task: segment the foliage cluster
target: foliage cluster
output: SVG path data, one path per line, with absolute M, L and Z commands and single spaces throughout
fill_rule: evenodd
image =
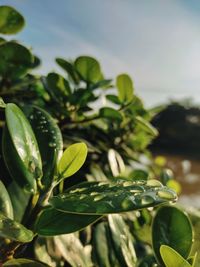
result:
M 0 117 L 1 153 L 0 164 L 1 168 L 0 195 L 0 266 L 77 266 L 88 267 L 92 266 L 107 267 L 134 266 L 197 267 L 199 260 L 196 254 L 199 242 L 197 232 L 193 243 L 194 231 L 189 216 L 179 208 L 171 204 L 177 200 L 177 194 L 167 186 L 173 178 L 169 170 L 164 168 L 162 159 L 153 160 L 147 147 L 157 134 L 156 130 L 150 123 L 153 114 L 144 108 L 142 101 L 135 93 L 133 82 L 127 74 L 119 74 L 115 81 L 105 78 L 100 65 L 96 59 L 88 56 L 81 56 L 70 62 L 59 57 L 55 60 L 62 69 L 64 74 L 52 72 L 45 76 L 35 75 L 32 71 L 40 64 L 40 60 L 26 47 L 15 40 L 7 40 L 2 37 L 0 41 Z M 5 35 L 19 32 L 24 27 L 24 18 L 12 7 L 0 6 L 0 33 Z M 198 229 L 199 221 L 198 212 L 190 215 L 194 226 Z

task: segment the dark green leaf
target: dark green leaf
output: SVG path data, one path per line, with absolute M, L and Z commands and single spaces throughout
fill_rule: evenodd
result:
M 1 76 L 8 79 L 14 79 L 19 78 L 25 75 L 30 68 L 32 67 L 33 61 L 33 57 L 29 50 L 25 47 L 15 42 L 10 41 L 12 42 L 7 42 L 0 44 L 0 76 Z
M 37 261 L 27 259 L 23 258 L 19 258 L 17 259 L 12 259 L 8 261 L 4 264 L 3 263 L 3 267 L 5 266 L 6 267 L 49 267 L 51 266 L 47 265 L 44 263 Z
M 27 206 L 31 195 L 30 193 L 26 192 L 20 187 L 18 185 L 16 182 L 12 181 L 12 183 L 8 186 L 8 190 L 12 204 L 14 213 L 14 218 L 17 222 L 21 222 L 22 219 Z
M 13 209 L 9 194 L 8 193 L 3 183 L 2 182 L 1 180 L 0 182 L 0 212 L 4 214 L 6 216 L 12 219 L 13 219 Z
M 47 112 L 42 109 L 35 106 L 28 106 L 25 111 L 28 117 L 33 130 L 37 140 L 42 160 L 43 167 L 43 171 L 42 184 L 45 185 L 45 188 L 50 186 L 53 180 L 54 175 L 57 170 L 57 166 L 63 152 L 63 145 L 62 136 L 60 130 L 57 125 L 55 121 Z
M 83 80 L 87 82 L 96 83 L 102 78 L 102 75 L 100 66 L 97 60 L 91 57 L 87 56 L 80 56 L 82 57 L 78 57 L 75 61 L 74 64 L 77 71 L 80 75 Z
M 14 34 L 20 31 L 21 31 L 24 26 L 25 22 L 23 17 L 17 10 L 12 7 L 8 6 L 0 6 L 0 33 L 5 34 Z
M 7 131 L 5 127 L 3 146 L 4 158 L 11 175 L 18 184 L 23 187 L 28 191 L 35 192 L 36 190 L 36 179 L 40 179 L 42 176 L 42 164 L 39 150 L 35 136 L 31 127 L 23 112 L 14 104 L 7 104 L 6 109 L 6 121 L 8 129 Z M 22 177 L 18 176 L 21 172 Z M 16 170 L 12 167 L 15 166 Z M 14 172 L 17 171 L 17 173 Z
M 114 95 L 106 95 L 106 98 L 111 102 L 118 105 L 121 105 L 123 103 L 119 100 L 118 96 Z
M 103 80 L 99 81 L 91 86 L 90 89 L 95 90 L 93 89 L 101 88 L 105 88 L 105 89 L 110 87 L 112 85 L 110 85 L 112 81 L 113 80 L 107 79 L 109 80 Z
M 20 242 L 24 243 L 29 242 L 33 239 L 33 232 L 24 227 L 24 226 L 0 213 L 0 236 L 6 238 Z
M 154 252 L 157 259 L 162 265 L 163 263 L 160 253 L 160 249 L 161 245 L 167 245 L 177 251 L 180 255 L 186 259 L 190 252 L 192 246 L 193 238 L 193 233 L 191 223 L 188 217 L 184 212 L 177 208 L 172 206 L 163 206 L 158 210 L 153 222 L 152 229 L 152 239 Z
M 108 107 L 103 107 L 105 108 L 101 108 L 99 111 L 99 115 L 103 118 L 104 118 L 115 121 L 121 122 L 123 118 L 120 112 L 112 108 Z
M 74 82 L 76 84 L 80 83 L 79 82 L 79 76 L 77 72 L 76 71 L 75 67 L 69 62 L 61 58 L 56 58 L 56 60 L 57 64 L 67 72 L 70 77 Z
M 60 75 L 56 73 L 49 73 L 46 78 L 46 89 L 47 89 L 49 93 L 53 98 L 54 99 L 59 102 L 64 100 L 65 98 L 71 94 L 71 91 L 70 86 L 67 80 L 65 79 Z
M 148 182 L 142 181 L 128 182 L 130 181 L 118 181 L 117 183 L 99 182 L 84 182 L 69 189 L 64 193 L 57 196 L 52 197 L 50 200 L 50 204 L 54 206 L 57 209 L 65 212 L 83 214 L 104 214 L 124 212 L 141 209 L 147 207 L 151 207 L 170 201 L 176 200 L 176 194 L 171 190 L 156 183 L 148 185 Z
M 67 148 L 64 152 L 59 162 L 58 167 L 59 177 L 59 181 L 64 178 L 66 178 L 73 175 L 75 173 L 81 168 L 85 161 L 87 156 L 87 148 L 86 144 L 82 143 L 75 143 Z
M 61 212 L 52 208 L 47 208 L 40 214 L 35 227 L 35 231 L 40 235 L 45 236 L 52 236 L 57 235 L 66 234 L 82 230 L 82 229 L 96 221 L 101 218 L 101 216 L 91 215 L 80 215 Z
M 117 78 L 116 85 L 118 90 L 118 94 L 119 98 L 122 103 L 130 102 L 133 98 L 133 92 L 134 88 L 133 87 L 133 83 L 130 77 L 126 74 L 120 74 L 122 75 L 118 75 Z

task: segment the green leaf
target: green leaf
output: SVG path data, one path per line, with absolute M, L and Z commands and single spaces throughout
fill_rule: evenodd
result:
M 178 253 L 175 250 L 168 246 L 164 245 L 163 244 L 160 248 L 160 253 L 164 263 L 166 267 L 191 267 L 191 265 Z
M 91 57 L 87 56 L 80 56 L 82 57 L 78 57 L 75 61 L 74 64 L 77 71 L 80 75 L 83 80 L 87 82 L 96 83 L 101 80 L 102 76 L 100 65 L 97 60 Z
M 25 108 L 25 112 L 28 117 L 33 130 L 36 137 L 40 152 L 42 160 L 43 176 L 41 181 L 45 188 L 49 187 L 53 180 L 54 175 L 57 170 L 57 166 L 59 161 L 62 156 L 63 150 L 63 142 L 61 133 L 59 128 L 56 122 L 47 112 L 42 109 L 35 106 L 29 106 Z
M 106 99 L 107 99 L 111 102 L 118 105 L 121 105 L 123 103 L 119 100 L 118 96 L 109 94 L 110 95 L 106 95 Z
M 125 165 L 123 160 L 121 156 L 117 151 L 113 149 L 109 149 L 108 152 L 108 160 L 110 168 L 112 172 L 112 174 L 114 177 L 118 176 L 125 171 Z
M 32 241 L 33 237 L 33 232 L 24 227 L 24 226 L 0 213 L 0 236 L 6 238 L 16 241 L 24 243 Z
M 76 143 L 72 145 L 69 146 L 64 152 L 62 157 L 59 162 L 58 167 L 59 177 L 59 181 L 64 178 L 66 178 L 73 175 L 75 173 L 81 168 L 85 161 L 87 156 L 87 148 L 86 144 L 81 142 L 82 143 Z
M 148 185 L 148 182 L 144 181 L 134 181 L 136 182 L 123 181 L 121 180 L 116 183 L 100 182 L 84 182 L 78 185 L 73 186 L 64 193 L 53 197 L 49 201 L 52 206 L 57 209 L 65 212 L 83 214 L 104 214 L 125 212 L 150 207 L 156 206 L 163 203 L 176 200 L 176 194 L 171 190 L 166 187 L 162 187 L 161 185 L 155 184 Z
M 96 221 L 101 218 L 101 216 L 91 215 L 80 215 L 67 213 L 56 210 L 52 208 L 48 208 L 44 210 L 43 210 L 38 219 L 36 223 L 35 230 L 39 235 L 46 236 L 52 236 L 57 235 L 66 234 L 82 230 L 82 229 Z
M 2 98 L 0 96 L 0 108 L 5 108 L 6 106 L 6 105 Z
M 22 111 L 14 104 L 7 104 L 6 109 L 6 119 L 7 127 L 4 132 L 3 149 L 4 158 L 9 171 L 14 180 L 21 186 L 30 192 L 36 192 L 36 179 L 41 179 L 42 175 L 42 164 L 39 150 L 35 136 L 31 127 L 27 119 Z
M 120 74 L 122 75 L 118 75 L 117 78 L 116 84 L 118 91 L 118 95 L 121 102 L 125 103 L 130 102 L 133 98 L 133 92 L 134 90 L 133 83 L 130 77 L 126 74 Z
M 116 255 L 114 251 L 113 244 L 111 239 L 111 235 L 109 227 L 107 222 L 102 222 L 98 224 L 97 224 L 95 228 L 94 227 L 93 238 L 93 253 L 95 256 L 96 265 L 100 267 L 111 267 L 115 266 L 116 267 L 120 267 L 120 265 L 117 259 Z
M 99 115 L 103 118 L 104 118 L 115 121 L 121 122 L 123 119 L 123 118 L 120 112 L 116 110 L 113 108 L 107 107 L 103 107 L 105 108 L 101 108 L 99 111 Z
M 152 228 L 152 242 L 155 255 L 158 261 L 163 265 L 162 259 L 160 253 L 160 245 L 167 245 L 176 250 L 182 257 L 187 258 L 190 253 L 192 245 L 193 239 L 193 232 L 191 223 L 187 215 L 181 210 L 176 207 L 170 206 L 162 206 L 157 212 L 153 221 Z
M 69 76 L 74 82 L 76 84 L 80 83 L 79 82 L 79 76 L 74 66 L 69 62 L 61 58 L 56 58 L 56 60 L 57 64 L 67 72 Z
M 17 259 L 12 259 L 3 264 L 3 267 L 5 266 L 6 267 L 49 267 L 51 266 L 47 265 L 44 263 L 37 261 L 27 259 L 23 258 L 19 258 Z
M 33 62 L 33 57 L 30 51 L 25 47 L 15 42 L 10 41 L 12 42 L 5 42 L 1 44 L 0 45 L 0 76 L 1 76 L 10 80 L 16 79 L 21 77 L 25 75 L 32 66 Z
M 2 182 L 1 180 L 0 182 L 0 212 L 4 214 L 6 216 L 12 219 L 13 219 L 13 209 L 9 194 L 8 193 L 3 183 Z
M 111 233 L 111 237 L 113 241 L 114 248 L 119 261 L 121 264 L 121 266 L 125 266 L 130 267 L 137 265 L 136 264 L 137 259 L 135 250 L 133 244 L 133 237 L 130 232 L 129 229 L 121 216 L 117 214 L 113 214 L 115 215 L 108 215 L 109 228 L 110 228 Z
M 135 119 L 137 124 L 144 130 L 148 133 L 155 137 L 158 135 L 158 131 L 146 120 L 139 116 L 136 116 Z
M 20 187 L 18 185 L 15 181 L 12 181 L 10 185 L 8 187 L 8 193 L 9 193 L 13 208 L 14 214 L 14 218 L 17 222 L 21 222 L 22 219 L 27 206 L 30 198 L 31 196 L 31 194 L 26 192 Z
M 63 100 L 71 94 L 71 90 L 70 87 L 69 82 L 60 75 L 56 73 L 49 73 L 46 78 L 46 84 L 45 82 L 46 88 L 53 99 L 59 103 L 62 103 Z
M 110 79 L 103 79 L 105 80 L 101 80 L 91 86 L 90 89 L 94 90 L 95 89 L 102 88 L 106 89 L 111 87 L 111 84 L 112 80 Z
M 8 6 L 0 6 L 0 33 L 5 34 L 14 34 L 20 31 L 21 31 L 25 24 L 25 21 L 23 17 L 17 10 L 12 7 Z

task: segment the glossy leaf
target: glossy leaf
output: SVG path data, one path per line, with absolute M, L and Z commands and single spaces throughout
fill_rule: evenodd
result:
M 41 181 L 45 188 L 50 186 L 53 180 L 54 173 L 57 171 L 57 166 L 59 161 L 62 156 L 63 150 L 63 145 L 62 136 L 59 128 L 56 122 L 47 112 L 42 109 L 35 106 L 28 106 L 25 111 L 28 117 L 33 130 L 36 137 L 40 152 L 42 160 L 43 176 Z
M 131 182 L 127 181 L 120 181 L 116 183 L 100 182 L 84 182 L 78 185 L 73 186 L 64 193 L 57 196 L 52 197 L 50 200 L 50 204 L 54 206 L 57 209 L 65 212 L 83 214 L 104 214 L 124 212 L 141 209 L 147 207 L 151 207 L 170 201 L 176 200 L 176 194 L 171 190 L 167 188 L 160 185 L 151 183 L 151 185 L 148 185 L 148 182 L 142 181 Z
M 25 187 L 27 191 L 36 191 L 35 180 L 37 179 L 41 179 L 42 175 L 42 165 L 41 158 L 37 142 L 35 136 L 31 127 L 23 112 L 14 104 L 7 104 L 6 109 L 6 121 L 9 133 L 10 140 L 10 144 L 13 144 L 13 153 L 17 154 L 18 158 L 17 159 L 18 163 L 20 163 L 18 168 L 16 167 L 20 173 L 20 170 L 23 174 L 24 181 L 20 182 L 15 176 L 14 170 L 10 170 L 13 168 L 9 164 L 9 159 L 14 163 L 13 155 L 10 155 L 5 146 L 4 151 L 4 156 L 6 152 L 7 165 L 10 172 L 14 180 L 20 184 L 20 185 Z M 5 130 L 5 136 L 8 136 L 6 132 Z M 7 141 L 5 139 L 4 143 Z
M 23 258 L 19 258 L 17 259 L 12 259 L 3 264 L 3 267 L 5 266 L 6 267 L 49 267 L 51 266 L 47 265 L 44 263 L 37 261 L 27 259 Z
M 25 22 L 23 17 L 17 10 L 12 7 L 8 6 L 0 6 L 0 33 L 5 34 L 14 34 L 20 31 L 21 31 L 24 26 Z
M 75 173 L 81 168 L 85 161 L 87 156 L 87 147 L 85 143 L 75 143 L 67 148 L 64 152 L 60 160 L 58 165 L 59 179 L 60 180 L 64 178 L 66 178 L 73 175 Z
M 91 215 L 80 215 L 67 213 L 56 210 L 52 208 L 47 208 L 40 214 L 35 227 L 35 231 L 40 235 L 45 236 L 52 236 L 57 235 L 66 234 L 82 230 L 82 229 L 96 221 L 101 218 L 101 216 Z
M 120 265 L 126 267 L 124 266 L 130 267 L 135 266 L 137 259 L 135 250 L 133 244 L 133 237 L 129 231 L 129 230 L 126 224 L 121 216 L 117 214 L 113 214 L 115 215 L 108 215 L 108 217 L 109 226 L 111 233 L 111 237 L 113 241 L 113 245 L 117 256 L 119 261 L 122 264 Z
M 121 102 L 125 103 L 126 102 L 130 102 L 133 98 L 133 89 L 134 91 L 133 83 L 130 77 L 126 74 L 120 74 L 122 75 L 118 75 L 117 78 L 116 84 L 118 91 L 118 96 Z
M 11 42 L 5 42 L 1 44 L 0 45 L 0 76 L 4 77 L 5 78 L 9 78 L 9 80 L 16 79 L 21 77 L 25 75 L 32 66 L 33 62 L 33 57 L 30 51 L 25 47 L 15 42 L 9 41 Z
M 0 236 L 6 238 L 20 242 L 24 243 L 29 242 L 33 239 L 33 232 L 24 227 L 24 226 L 0 213 Z
M 13 219 L 13 209 L 9 194 L 8 193 L 2 181 L 0 181 L 0 212 L 4 214 L 6 216 L 12 219 Z
M 164 263 L 166 267 L 192 267 L 182 256 L 173 249 L 171 247 L 164 245 L 162 245 L 160 249 L 160 253 Z
M 37 189 L 37 184 L 35 178 L 34 178 L 32 173 L 29 172 L 21 159 L 18 154 L 14 146 L 12 141 L 8 130 L 6 126 L 4 129 L 3 136 L 3 143 L 2 147 L 4 160 L 10 175 L 12 178 L 19 186 L 20 187 L 27 192 L 32 193 L 36 193 Z
M 160 253 L 160 245 L 167 245 L 176 250 L 183 258 L 187 258 L 191 250 L 193 239 L 193 235 L 192 226 L 190 221 L 187 215 L 181 210 L 176 207 L 170 206 L 162 206 L 157 212 L 153 221 L 152 228 L 152 242 L 155 255 L 158 261 L 163 265 L 162 259 Z
M 78 84 L 79 82 L 79 77 L 77 72 L 74 66 L 69 62 L 61 58 L 56 58 L 56 61 L 58 65 L 68 73 L 69 77 L 73 80 L 75 84 Z
M 102 79 L 101 69 L 100 66 L 97 60 L 91 57 L 87 56 L 80 56 L 82 57 L 78 57 L 75 61 L 74 64 L 77 71 L 79 73 L 83 80 L 84 80 L 87 82 L 95 83 Z

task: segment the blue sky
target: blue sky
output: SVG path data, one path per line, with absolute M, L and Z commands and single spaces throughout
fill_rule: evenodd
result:
M 192 96 L 196 102 L 200 104 L 200 0 L 188 0 L 56 0 L 0 0 L 0 4 L 12 5 L 22 12 L 26 18 L 27 24 L 23 32 L 16 37 L 33 48 L 34 53 L 40 56 L 43 61 L 42 73 L 56 69 L 55 57 L 73 58 L 82 54 L 90 55 L 99 59 L 106 76 L 113 77 L 119 73 L 126 72 L 130 74 L 134 81 L 137 94 L 143 97 L 145 103 L 149 106 L 163 102 L 170 98 L 183 99 L 181 98 Z

